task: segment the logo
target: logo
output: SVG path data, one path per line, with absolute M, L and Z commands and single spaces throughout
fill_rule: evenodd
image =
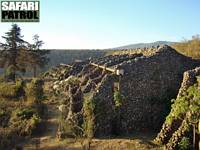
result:
M 18 0 L 20 1 L 14 0 L 6 0 L 8 1 L 2 0 L 0 6 L 1 4 L 1 22 L 39 22 L 40 20 L 40 1 L 38 0 Z

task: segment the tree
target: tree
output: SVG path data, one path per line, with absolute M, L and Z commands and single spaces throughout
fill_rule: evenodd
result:
M 7 33 L 6 31 L 5 36 L 2 36 L 2 37 L 5 41 L 5 43 L 0 43 L 1 50 L 0 57 L 0 66 L 4 68 L 5 69 L 7 73 L 6 74 L 7 79 L 14 81 L 15 81 L 16 75 L 16 71 L 25 72 L 25 68 L 18 63 L 17 58 L 18 54 L 20 50 L 21 49 L 26 47 L 27 41 L 26 43 L 23 39 L 23 36 L 21 35 L 21 31 L 20 27 L 16 24 L 13 24 L 11 28 Z
M 33 38 L 34 44 L 32 45 L 33 49 L 34 50 L 38 50 L 43 46 L 44 42 L 41 40 L 39 40 L 39 36 L 37 34 L 33 36 Z
M 42 40 L 39 40 L 39 36 L 37 34 L 33 36 L 33 41 L 34 43 L 29 45 L 29 52 L 30 52 L 29 56 L 29 60 L 28 60 L 30 68 L 34 69 L 33 70 L 33 74 L 35 78 L 37 75 L 37 70 L 38 68 L 42 68 L 47 64 L 49 60 L 46 56 L 49 52 L 50 51 L 44 50 L 40 50 L 40 49 L 44 43 Z
M 38 35 L 34 35 L 33 39 L 34 43 L 32 44 L 29 43 L 23 40 L 23 36 L 21 35 L 21 31 L 20 26 L 19 28 L 17 24 L 13 24 L 11 29 L 7 32 L 6 31 L 5 36 L 1 37 L 5 40 L 5 43 L 0 43 L 0 67 L 5 69 L 6 71 L 6 78 L 10 80 L 15 81 L 17 71 L 24 73 L 25 73 L 27 69 L 29 69 L 33 70 L 34 74 L 35 77 L 37 73 L 37 68 L 42 68 L 46 65 L 49 60 L 46 56 L 46 55 L 49 51 L 44 50 L 40 50 L 40 49 L 44 43 L 41 39 L 40 41 Z

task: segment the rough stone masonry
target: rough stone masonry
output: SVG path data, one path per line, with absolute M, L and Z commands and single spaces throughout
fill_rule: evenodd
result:
M 64 81 L 70 76 L 72 75 L 76 77 L 81 81 L 80 86 L 83 93 L 83 97 L 80 101 L 84 104 L 86 101 L 90 103 L 92 107 L 89 114 L 92 115 L 92 119 L 86 115 L 83 115 L 83 119 L 90 131 L 95 137 L 125 134 L 130 134 L 139 131 L 147 131 L 158 130 L 161 126 L 170 109 L 171 99 L 176 97 L 182 81 L 184 72 L 194 68 L 200 64 L 200 62 L 191 58 L 185 56 L 179 53 L 171 47 L 165 45 L 152 49 L 148 49 L 144 51 L 137 51 L 133 54 L 112 55 L 93 60 L 93 63 L 109 67 L 111 69 L 117 69 L 124 70 L 124 75 L 119 75 L 91 65 L 88 61 L 85 63 L 72 64 L 72 67 L 66 69 L 62 67 L 60 68 L 63 70 L 53 69 L 58 72 L 65 72 L 65 75 L 61 74 L 61 76 L 52 71 L 46 74 L 48 78 L 53 74 L 57 74 L 57 82 L 55 82 L 57 89 L 62 90 L 62 84 L 66 84 Z M 116 105 L 116 101 L 115 97 L 118 92 L 121 98 L 120 105 Z M 82 108 L 83 112 L 89 110 Z

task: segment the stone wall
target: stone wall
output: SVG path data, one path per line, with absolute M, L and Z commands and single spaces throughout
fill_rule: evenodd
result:
M 115 111 L 113 97 L 113 83 L 115 80 L 115 76 L 111 75 L 107 75 L 102 79 L 101 83 L 94 94 L 93 95 L 91 99 L 92 103 L 94 103 L 93 116 L 94 114 L 94 136 L 96 137 L 107 136 L 112 135 L 112 125 L 113 119 L 115 115 Z
M 65 79 L 71 75 L 77 77 L 80 81 L 80 91 L 83 91 L 83 102 L 90 105 L 91 109 L 86 108 L 83 116 L 86 127 L 88 123 L 93 126 L 88 128 L 93 131 L 86 131 L 94 134 L 92 135 L 97 137 L 102 136 L 108 136 L 114 134 L 130 134 L 139 131 L 152 131 L 152 129 L 158 130 L 162 125 L 166 116 L 170 110 L 171 99 L 176 97 L 182 81 L 184 72 L 194 68 L 200 64 L 200 62 L 179 54 L 175 50 L 168 46 L 163 46 L 156 49 L 138 52 L 129 55 L 109 56 L 98 59 L 94 61 L 95 63 L 112 68 L 123 69 L 125 74 L 118 76 L 89 64 L 90 62 L 88 61 L 76 63 L 66 70 L 62 68 L 63 71 L 55 71 L 57 72 L 61 72 L 61 76 L 56 72 L 57 81 L 54 86 L 63 88 L 61 83 L 65 84 Z M 119 82 L 119 93 L 123 98 L 120 106 L 116 106 L 114 99 L 114 87 L 113 89 L 114 82 Z
M 180 87 L 183 76 L 184 71 L 188 70 L 193 68 L 199 64 L 198 62 L 193 60 L 178 53 L 175 50 L 168 46 L 163 46 L 149 56 L 138 57 L 133 60 L 123 63 L 118 66 L 119 69 L 124 69 L 125 74 L 121 77 L 120 82 L 120 89 L 122 95 L 127 96 L 121 109 L 121 130 L 125 132 L 131 133 L 137 130 L 159 129 L 161 126 L 167 113 L 169 113 L 170 103 L 171 99 L 176 96 Z
M 166 122 L 163 124 L 161 129 L 155 140 L 157 143 L 164 144 L 166 145 L 166 149 L 172 150 L 173 149 L 177 148 L 177 143 L 187 132 L 188 131 L 184 128 L 188 126 L 186 125 L 184 125 L 188 119 L 187 115 L 190 113 L 186 112 L 183 115 L 184 120 L 178 119 L 174 119 L 172 123 L 170 124 L 169 124 Z M 182 97 L 190 86 L 195 85 L 193 84 L 197 83 L 197 79 L 196 77 L 200 75 L 200 67 L 195 68 L 195 69 L 184 72 L 183 80 L 177 96 L 177 99 Z M 169 115 L 172 115 L 170 114 L 174 112 L 172 111 L 171 111 Z

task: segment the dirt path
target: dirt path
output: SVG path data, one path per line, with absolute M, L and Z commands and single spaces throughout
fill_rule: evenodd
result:
M 47 116 L 47 120 L 44 122 L 44 126 L 47 128 L 42 132 L 44 133 L 39 134 L 39 135 L 28 140 L 26 144 L 24 145 L 24 149 L 26 150 L 30 150 L 41 149 L 53 142 L 55 142 L 56 138 L 56 133 L 58 126 L 58 122 L 57 117 L 58 119 L 58 113 L 59 113 L 56 108 L 57 107 L 51 104 L 48 104 L 47 107 L 48 111 Z
M 26 144 L 23 144 L 23 149 L 26 150 L 77 150 L 78 146 L 77 148 L 73 146 L 73 148 L 70 146 L 75 142 L 72 140 L 63 140 L 61 141 L 57 139 L 56 135 L 57 129 L 58 131 L 59 119 L 59 111 L 58 111 L 56 103 L 49 103 L 48 105 L 47 103 L 48 112 L 47 119 L 44 124 L 46 128 L 43 133 L 42 133 L 37 136 L 31 138 L 24 143 Z
M 48 92 L 51 90 L 49 90 L 51 83 L 52 82 L 46 82 L 44 86 L 44 91 L 49 98 L 49 100 L 44 101 L 44 105 L 45 104 L 47 108 L 46 119 L 45 119 L 43 124 L 44 128 L 37 136 L 34 136 L 28 139 L 22 144 L 23 146 L 23 150 L 75 150 L 80 149 L 79 146 L 74 146 L 74 141 L 74 140 L 69 139 L 60 141 L 56 136 L 57 130 L 58 130 L 60 113 L 57 107 L 58 105 L 58 100 L 55 99 L 51 97 L 52 94 Z M 73 148 L 70 147 L 72 147 L 73 145 Z

